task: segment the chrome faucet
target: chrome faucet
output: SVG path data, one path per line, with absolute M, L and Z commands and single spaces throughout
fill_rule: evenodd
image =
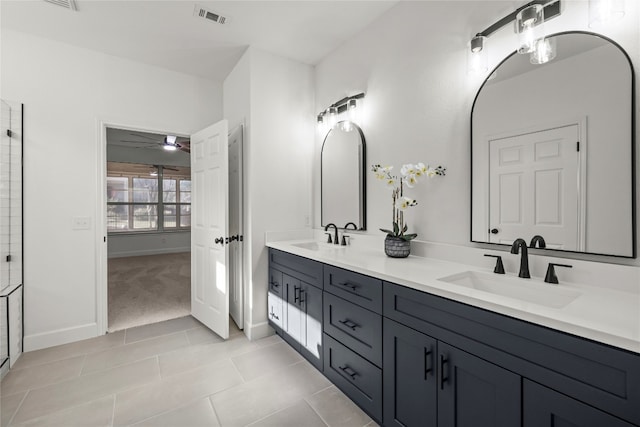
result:
M 334 233 L 333 244 L 339 244 L 338 231 L 338 229 L 336 225 L 332 223 L 330 223 L 326 225 L 324 230 L 326 231 L 332 226 L 333 226 L 335 231 Z
M 521 238 L 517 238 L 513 243 L 511 249 L 511 254 L 516 254 L 520 253 L 521 255 L 520 269 L 518 277 L 523 278 L 530 278 L 530 275 L 528 261 L 528 251 L 526 242 Z
M 536 248 L 536 245 L 537 247 L 542 249 L 546 248 L 546 243 L 543 237 L 539 235 L 535 235 L 532 239 L 529 246 L 531 248 Z

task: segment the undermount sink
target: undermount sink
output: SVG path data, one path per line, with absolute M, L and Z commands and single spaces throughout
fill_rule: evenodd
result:
M 524 279 L 516 277 L 476 271 L 467 271 L 460 273 L 438 279 L 438 280 L 492 294 L 511 298 L 552 308 L 560 308 L 564 307 L 581 295 L 579 291 L 530 279 Z
M 313 251 L 332 250 L 340 247 L 341 246 L 327 243 L 320 243 L 313 241 L 308 242 L 294 243 L 292 246 Z

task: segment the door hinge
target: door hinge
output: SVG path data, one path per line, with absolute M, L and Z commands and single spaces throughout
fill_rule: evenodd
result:
M 6 262 L 11 262 L 12 258 L 11 255 L 7 255 L 6 258 Z
M 576 151 L 579 152 L 580 150 L 580 143 L 578 140 L 576 143 Z
M 12 137 L 12 133 L 11 129 L 7 129 L 6 134 L 8 137 Z

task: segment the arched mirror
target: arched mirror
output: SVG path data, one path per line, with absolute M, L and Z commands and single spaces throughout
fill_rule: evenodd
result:
M 321 222 L 322 226 L 332 223 L 341 228 L 345 228 L 348 223 L 353 223 L 359 231 L 366 229 L 365 199 L 365 140 L 361 128 L 351 122 L 347 127 L 344 122 L 340 122 L 327 133 L 322 147 L 321 158 Z
M 531 65 L 528 55 L 512 54 L 495 69 L 483 84 L 476 97 L 471 116 L 471 188 L 471 241 L 485 243 L 510 244 L 519 237 L 529 241 L 536 234 L 544 237 L 547 249 L 628 257 L 636 257 L 635 221 L 634 72 L 628 56 L 617 44 L 603 37 L 583 32 L 568 32 L 555 35 L 558 56 L 547 64 Z

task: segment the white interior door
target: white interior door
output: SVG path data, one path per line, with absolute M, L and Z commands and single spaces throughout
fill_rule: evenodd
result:
M 192 257 L 191 266 L 191 308 L 193 316 L 225 340 L 229 335 L 229 321 L 228 216 L 228 122 L 223 120 L 196 133 L 191 136 L 192 209 L 191 244 Z
M 243 130 L 242 126 L 239 126 L 230 133 L 228 142 L 229 152 L 229 236 L 243 236 L 243 231 L 242 223 L 243 213 L 242 205 L 243 197 L 242 172 L 242 158 Z M 243 245 L 242 241 L 237 239 L 230 243 L 229 250 L 229 258 L 230 314 L 231 317 L 239 329 L 243 329 L 244 310 L 243 297 Z
M 537 234 L 542 235 L 546 241 L 548 248 L 571 250 L 578 250 L 579 240 L 579 154 L 577 148 L 577 142 L 579 137 L 577 124 L 534 132 L 489 141 L 489 159 L 490 165 L 489 188 L 489 228 L 498 232 L 489 234 L 491 242 L 511 244 L 518 236 L 527 240 Z

